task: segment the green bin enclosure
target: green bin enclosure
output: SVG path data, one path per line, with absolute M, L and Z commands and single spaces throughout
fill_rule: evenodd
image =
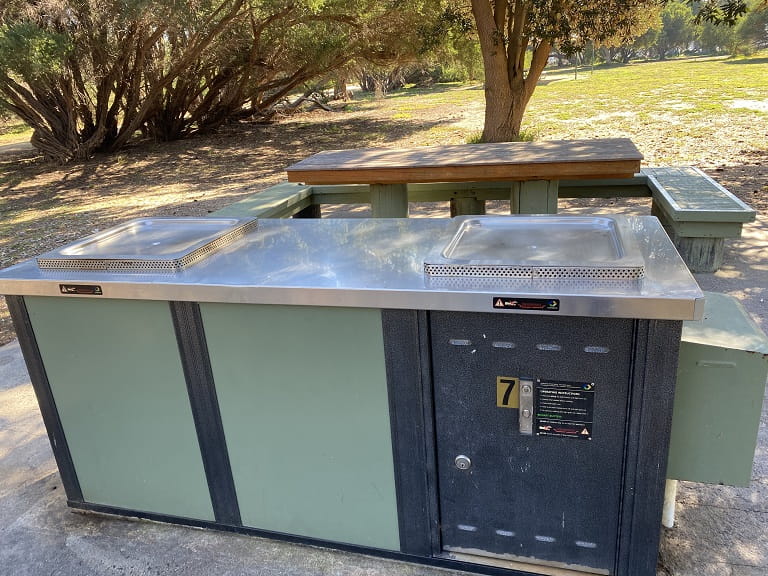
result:
M 680 352 L 667 478 L 710 483 L 746 486 L 750 481 L 768 370 L 768 339 L 736 299 L 730 296 L 716 293 L 705 293 L 705 312 L 702 320 L 684 322 Z
M 65 299 L 52 297 L 27 297 L 25 302 L 83 495 L 88 502 L 131 510 L 158 513 L 194 519 L 213 520 L 213 512 L 175 336 L 167 303 L 150 301 Z
M 220 304 L 200 304 L 243 526 L 392 550 L 400 549 L 386 375 L 380 309 Z

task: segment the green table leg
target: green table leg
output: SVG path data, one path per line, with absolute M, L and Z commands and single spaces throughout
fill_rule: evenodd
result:
M 408 197 L 406 184 L 370 184 L 370 193 L 372 209 L 372 216 L 375 218 L 408 218 Z
M 516 214 L 557 214 L 558 192 L 558 186 L 559 182 L 555 180 L 551 181 L 539 180 L 541 181 L 512 182 L 510 205 L 511 213 Z
M 486 201 L 478 199 L 475 197 L 455 197 L 450 200 L 450 216 L 467 215 L 482 215 L 486 213 L 485 202 Z

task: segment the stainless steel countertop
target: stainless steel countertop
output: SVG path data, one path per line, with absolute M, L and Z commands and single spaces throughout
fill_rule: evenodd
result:
M 655 217 L 626 217 L 626 223 L 635 236 L 645 263 L 645 277 L 635 282 L 590 282 L 437 278 L 424 276 L 424 262 L 434 251 L 448 245 L 460 221 L 448 219 L 263 219 L 250 234 L 182 271 L 165 273 L 41 270 L 33 259 L 0 271 L 0 293 L 8 295 L 162 300 L 290 305 L 357 307 L 508 313 L 687 320 L 700 318 L 703 311 L 703 294 Z M 493 309 L 494 297 L 560 300 L 558 311 Z M 102 295 L 62 295 L 61 284 L 100 286 Z

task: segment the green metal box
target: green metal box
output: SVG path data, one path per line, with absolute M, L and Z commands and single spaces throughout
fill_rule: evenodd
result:
M 742 486 L 749 485 L 768 371 L 768 339 L 736 299 L 730 296 L 716 293 L 705 293 L 706 301 L 704 319 L 684 322 L 680 352 L 667 477 L 674 479 Z

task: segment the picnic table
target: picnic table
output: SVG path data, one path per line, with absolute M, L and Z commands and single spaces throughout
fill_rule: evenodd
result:
M 631 140 L 624 138 L 607 139 L 493 143 L 437 146 L 402 149 L 371 148 L 327 151 L 316 154 L 286 168 L 288 181 L 313 185 L 344 184 L 368 184 L 370 192 L 373 217 L 408 217 L 408 184 L 431 183 L 509 182 L 512 213 L 555 213 L 557 209 L 558 185 L 559 180 L 632 178 L 639 171 L 642 155 Z M 482 208 L 474 197 L 458 198 L 457 214 L 482 213 Z

